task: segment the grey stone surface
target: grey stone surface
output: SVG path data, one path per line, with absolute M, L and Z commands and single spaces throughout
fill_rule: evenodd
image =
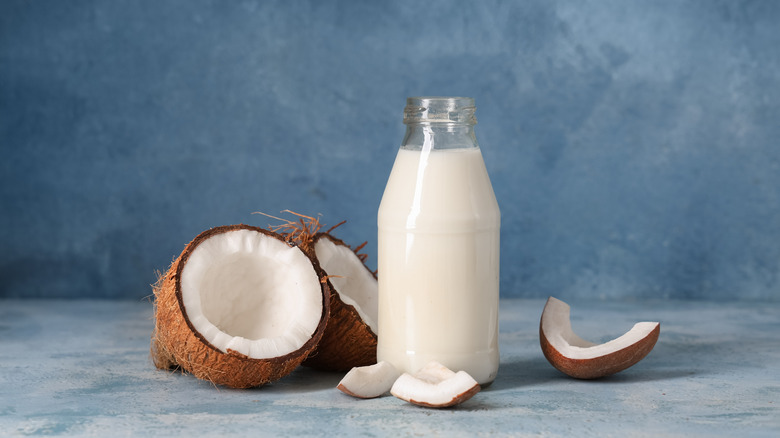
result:
M 301 368 L 273 384 L 245 391 L 218 387 L 185 374 L 155 370 L 147 354 L 152 324 L 152 306 L 149 302 L 106 301 L 0 300 L 0 435 L 157 436 L 567 436 L 631 437 L 652 436 L 694 437 L 777 436 L 780 431 L 780 309 L 776 304 L 710 303 L 683 301 L 571 302 L 573 327 L 582 337 L 598 343 L 616 337 L 641 320 L 661 321 L 661 334 L 655 349 L 638 365 L 614 376 L 594 381 L 578 381 L 562 375 L 545 361 L 538 344 L 538 322 L 544 301 L 510 299 L 501 301 L 501 368 L 496 382 L 456 409 L 441 410 L 418 408 L 390 396 L 372 400 L 356 400 L 334 389 L 342 375 Z

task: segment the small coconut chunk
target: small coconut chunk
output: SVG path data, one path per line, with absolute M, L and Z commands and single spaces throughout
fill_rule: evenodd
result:
M 540 343 L 544 355 L 553 366 L 571 377 L 589 379 L 607 376 L 623 370 L 637 363 L 651 351 L 657 341 L 660 331 L 660 324 L 656 322 L 638 322 L 628 332 L 617 338 L 602 344 L 595 344 L 579 337 L 572 329 L 570 319 L 570 306 L 564 302 L 553 297 L 549 297 L 542 314 L 540 325 Z
M 354 397 L 366 399 L 378 397 L 388 392 L 399 376 L 399 371 L 390 363 L 385 361 L 381 361 L 376 364 L 367 366 L 352 368 L 339 383 L 337 388 L 346 394 Z
M 469 374 L 464 371 L 455 372 L 447 368 L 438 362 L 432 361 L 414 375 L 404 373 L 396 380 L 391 389 L 391 393 L 398 398 L 419 406 L 438 408 L 450 407 L 464 402 L 480 391 L 481 387 Z
M 377 332 L 378 300 L 378 287 L 377 280 L 365 266 L 362 260 L 346 245 L 339 245 L 327 238 L 319 238 L 315 245 L 315 253 L 321 267 L 330 277 L 331 283 L 343 302 L 354 307 L 360 317 L 371 329 L 375 333 Z

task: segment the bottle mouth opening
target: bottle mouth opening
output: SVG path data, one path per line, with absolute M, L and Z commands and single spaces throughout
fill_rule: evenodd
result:
M 411 124 L 444 123 L 455 124 L 464 124 L 473 125 L 477 123 L 475 115 L 476 108 L 473 98 L 465 97 L 429 97 L 411 97 L 407 98 L 407 104 L 404 110 L 404 124 Z

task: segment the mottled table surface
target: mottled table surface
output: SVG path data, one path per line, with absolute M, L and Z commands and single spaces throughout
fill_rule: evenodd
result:
M 334 389 L 342 375 L 301 368 L 276 383 L 250 390 L 234 390 L 215 386 L 182 373 L 155 370 L 148 355 L 153 312 L 151 302 L 101 301 L 0 301 L 0 435 L 160 436 L 223 435 L 258 436 L 655 436 L 780 436 L 780 303 L 722 303 L 666 301 L 648 302 L 572 302 L 572 326 L 583 338 L 598 342 L 617 337 L 639 320 L 661 321 L 661 334 L 655 349 L 641 363 L 615 376 L 595 381 L 578 381 L 562 375 L 545 361 L 538 344 L 538 322 L 544 300 L 502 300 L 501 305 L 501 367 L 495 383 L 458 408 L 435 410 L 412 406 L 391 396 L 370 400 L 355 400 Z

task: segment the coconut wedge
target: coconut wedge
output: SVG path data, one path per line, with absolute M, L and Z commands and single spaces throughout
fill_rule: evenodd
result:
M 152 338 L 151 352 L 154 365 L 163 369 L 178 367 L 212 383 L 238 388 L 253 387 L 279 379 L 299 365 L 315 347 L 323 335 L 329 311 L 330 295 L 328 285 L 320 281 L 323 275 L 316 262 L 298 248 L 286 242 L 282 236 L 267 230 L 246 225 L 234 225 L 214 228 L 203 232 L 190 242 L 155 287 L 155 326 Z
M 390 391 L 393 384 L 399 377 L 399 372 L 390 362 L 382 361 L 372 365 L 352 368 L 340 382 L 337 387 L 341 391 L 351 396 L 365 399 L 378 397 Z
M 378 302 L 378 284 L 375 275 L 366 266 L 358 254 L 342 241 L 326 233 L 318 233 L 313 239 L 312 252 L 326 276 L 326 280 L 331 290 L 330 315 L 323 337 L 312 354 L 304 361 L 303 365 L 323 370 L 336 371 L 343 371 L 376 363 Z
M 454 406 L 464 402 L 480 391 L 482 387 L 465 371 L 454 372 L 437 362 L 432 361 L 413 376 L 407 373 L 402 374 L 395 382 L 391 389 L 391 394 L 398 398 L 419 406 L 438 408 L 442 408 Z
M 320 232 L 322 225 L 317 218 L 286 210 L 282 212 L 297 216 L 297 221 L 283 219 L 261 213 L 267 216 L 285 222 L 279 225 L 269 226 L 270 231 L 279 232 L 288 241 L 299 247 L 318 263 L 324 274 L 320 280 L 328 284 L 330 292 L 330 316 L 323 336 L 316 348 L 303 364 L 317 369 L 329 371 L 347 371 L 355 367 L 376 364 L 378 300 L 378 285 L 376 276 L 364 263 L 366 256 L 358 253 L 365 243 L 353 249 L 347 244 L 331 235 L 330 232 L 344 223 L 339 223 L 325 232 Z
M 551 296 L 545 305 L 540 322 L 540 344 L 545 357 L 555 368 L 572 377 L 583 379 L 592 379 L 610 375 L 631 367 L 645 357 L 653 348 L 659 336 L 661 325 L 657 322 L 641 322 L 634 325 L 632 329 L 621 336 L 608 342 L 598 345 L 582 339 L 573 332 L 570 321 L 570 305 Z

